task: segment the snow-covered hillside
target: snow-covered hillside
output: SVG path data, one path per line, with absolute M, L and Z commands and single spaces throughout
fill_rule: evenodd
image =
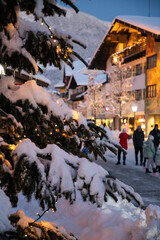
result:
M 111 24 L 112 23 L 108 22 L 102 21 L 90 15 L 80 12 L 77 15 L 74 10 L 70 9 L 67 9 L 67 12 L 66 17 L 58 17 L 57 15 L 54 17 L 48 17 L 46 18 L 46 22 L 53 28 L 67 33 L 71 35 L 82 42 L 88 47 L 85 49 L 75 44 L 75 51 L 79 53 L 81 57 L 85 59 L 87 58 L 91 58 L 99 45 L 101 42 L 108 29 Z M 60 81 L 62 77 L 62 72 L 57 69 L 49 67 L 47 72 L 47 69 L 44 70 L 44 76 L 48 78 L 51 82 L 51 86 L 47 89 L 52 89 L 54 88 L 54 84 Z M 44 31 L 48 31 L 49 30 L 45 27 L 47 26 L 42 26 L 41 27 L 40 22 L 33 22 L 33 16 L 23 14 L 22 12 L 21 17 L 21 21 L 23 21 L 25 25 L 26 24 L 31 26 L 31 28 L 39 28 L 40 30 L 44 29 Z

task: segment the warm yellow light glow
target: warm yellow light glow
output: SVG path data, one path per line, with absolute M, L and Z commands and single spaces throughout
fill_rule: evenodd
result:
M 75 120 L 79 120 L 80 114 L 79 112 L 73 111 L 73 117 Z
M 36 131 L 39 129 L 35 128 L 35 132 Z
M 10 150 L 15 150 L 15 146 L 16 147 L 14 144 L 10 144 L 9 147 Z
M 53 37 L 53 35 L 50 35 L 51 40 Z
M 51 26 L 49 26 L 48 29 L 51 30 Z
M 146 121 L 144 120 L 146 119 L 142 118 L 137 120 L 139 121 L 137 122 L 141 122 L 141 123 Z
M 44 22 L 42 20 L 40 24 L 42 27 L 44 24 Z
M 113 56 L 113 63 L 117 64 L 118 62 L 118 56 Z
M 52 135 L 52 132 L 50 130 L 50 135 Z
M 72 53 L 72 50 L 69 48 L 67 48 L 67 51 L 70 53 Z

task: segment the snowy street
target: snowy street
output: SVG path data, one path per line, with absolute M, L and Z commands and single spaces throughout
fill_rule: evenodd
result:
M 113 154 L 108 151 L 107 158 L 108 156 L 108 161 L 106 164 L 103 160 L 98 160 L 97 163 L 107 170 L 114 176 L 128 185 L 133 187 L 135 191 L 139 193 L 143 199 L 146 208 L 149 204 L 151 204 L 160 206 L 160 178 L 159 173 L 156 173 L 156 176 L 153 176 L 153 174 L 147 174 L 145 173 L 145 169 L 141 166 L 140 165 L 136 166 L 135 163 L 134 149 L 132 140 L 133 139 L 129 140 L 127 158 L 125 167 L 123 164 L 122 157 L 121 155 L 121 165 L 114 165 L 117 161 L 117 159 Z

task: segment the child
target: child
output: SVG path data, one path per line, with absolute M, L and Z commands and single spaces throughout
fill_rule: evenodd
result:
M 156 171 L 159 172 L 159 176 L 160 174 L 160 149 L 158 146 L 156 153 L 155 161 L 156 165 Z
M 154 163 L 153 158 L 155 153 L 155 149 L 153 141 L 154 141 L 154 137 L 150 134 L 148 137 L 148 140 L 145 142 L 144 147 L 144 157 L 146 158 L 147 162 L 146 173 L 151 173 L 151 171 L 149 171 L 149 168 L 151 164 L 152 169 L 155 174 L 156 170 L 154 167 Z

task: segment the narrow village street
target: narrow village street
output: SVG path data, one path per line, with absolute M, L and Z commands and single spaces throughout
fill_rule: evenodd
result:
M 133 187 L 135 191 L 139 193 L 141 196 L 144 202 L 144 207 L 146 207 L 150 204 L 156 205 L 160 206 L 160 177 L 158 173 L 157 172 L 155 177 L 153 174 L 147 174 L 145 173 L 145 169 L 141 166 L 140 165 L 136 166 L 135 164 L 134 151 L 132 140 L 130 140 L 129 143 L 126 165 L 124 166 L 121 160 L 121 165 L 114 165 L 117 161 L 117 159 L 113 154 L 109 153 L 107 154 L 108 158 L 108 160 L 106 164 L 103 160 L 98 160 L 96 163 L 100 164 L 105 169 L 110 172 L 110 174 L 117 178 L 126 184 Z

